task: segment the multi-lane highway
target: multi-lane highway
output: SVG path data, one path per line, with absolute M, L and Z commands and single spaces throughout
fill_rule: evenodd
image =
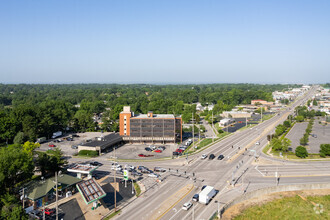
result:
M 189 157 L 188 160 L 185 158 L 152 162 L 147 162 L 131 163 L 134 165 L 144 165 L 149 167 L 158 166 L 171 169 L 171 172 L 167 172 L 163 176 L 164 180 L 160 183 L 156 184 L 153 179 L 144 180 L 147 190 L 143 195 L 127 206 L 122 211 L 121 215 L 115 218 L 120 219 L 208 219 L 216 210 L 218 205 L 214 201 L 219 201 L 220 208 L 234 198 L 247 192 L 277 184 L 282 185 L 288 184 L 330 182 L 330 162 L 322 162 L 296 163 L 269 158 L 261 152 L 262 148 L 267 144 L 267 135 L 273 133 L 276 126 L 286 120 L 288 115 L 293 113 L 295 107 L 304 103 L 315 94 L 316 88 L 314 87 L 303 96 L 299 98 L 289 107 L 284 109 L 272 118 L 252 128 L 239 131 L 199 153 Z M 219 192 L 209 205 L 206 206 L 195 202 L 193 208 L 187 211 L 181 209 L 182 205 L 190 200 L 195 193 L 199 193 L 203 185 L 210 185 L 215 187 Z M 216 157 L 221 154 L 226 157 L 222 160 L 200 160 L 201 154 L 211 154 L 212 152 Z M 179 199 L 173 196 L 189 185 L 193 185 L 192 189 L 183 194 Z M 99 169 L 110 170 L 110 161 L 104 161 L 104 165 Z M 255 162 L 255 155 L 259 156 L 259 161 Z M 280 177 L 279 181 L 274 177 Z M 257 140 L 260 144 L 256 145 Z

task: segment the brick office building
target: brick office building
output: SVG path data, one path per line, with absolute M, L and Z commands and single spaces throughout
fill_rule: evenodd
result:
M 124 108 L 120 115 L 119 121 L 120 133 L 124 141 L 132 142 L 149 143 L 173 143 L 182 141 L 182 121 L 180 117 L 176 117 L 172 114 L 153 114 L 153 112 L 148 112 L 148 114 L 142 114 L 136 115 L 130 110 L 130 106 L 124 106 Z

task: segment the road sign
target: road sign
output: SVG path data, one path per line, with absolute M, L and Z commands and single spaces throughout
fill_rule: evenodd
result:
M 124 170 L 123 173 L 125 181 L 126 180 L 128 180 L 128 170 Z

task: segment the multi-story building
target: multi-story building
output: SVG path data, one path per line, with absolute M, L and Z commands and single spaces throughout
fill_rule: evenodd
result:
M 180 117 L 176 117 L 172 114 L 153 114 L 153 112 L 148 112 L 148 114 L 144 114 L 134 115 L 134 112 L 131 113 L 130 106 L 124 106 L 124 108 L 120 115 L 119 121 L 120 133 L 124 141 L 132 142 L 151 143 L 159 142 L 162 143 L 173 143 L 182 141 L 182 121 Z

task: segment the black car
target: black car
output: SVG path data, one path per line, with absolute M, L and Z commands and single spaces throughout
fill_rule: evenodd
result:
M 203 185 L 205 186 L 202 186 L 201 190 L 205 189 L 207 186 L 208 185 Z
M 146 147 L 145 150 L 148 151 L 152 151 L 152 149 L 148 147 Z
M 213 160 L 215 157 L 215 155 L 214 154 L 210 154 L 209 156 L 209 160 Z
M 198 202 L 199 200 L 199 194 L 195 194 L 192 198 L 192 200 Z
M 143 169 L 139 172 L 143 173 L 148 174 L 152 173 L 152 171 L 148 169 Z
M 224 159 L 224 157 L 221 153 L 221 155 L 219 155 L 217 159 L 220 160 Z
M 96 161 L 93 162 L 90 162 L 90 165 L 95 166 L 101 166 L 103 164 Z

